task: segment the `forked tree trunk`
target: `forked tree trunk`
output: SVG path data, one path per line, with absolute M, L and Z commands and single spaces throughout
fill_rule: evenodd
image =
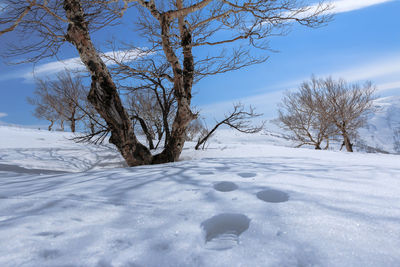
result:
M 106 122 L 110 129 L 111 133 L 110 142 L 116 146 L 130 167 L 139 165 L 150 164 L 152 160 L 152 156 L 149 150 L 143 145 L 139 143 L 134 133 L 129 117 L 124 109 L 116 87 L 106 66 L 100 57 L 93 44 L 90 37 L 87 22 L 79 0 L 64 0 L 64 8 L 69 24 L 66 36 L 66 40 L 75 46 L 79 53 L 80 58 L 90 72 L 92 80 L 91 87 L 88 97 L 89 102 L 93 105 Z
M 346 131 L 344 129 L 342 135 L 344 140 L 344 144 L 346 148 L 347 151 L 349 152 L 353 152 L 353 145 L 350 141 L 349 137 Z
M 190 106 L 191 104 L 191 92 L 193 83 L 194 67 L 194 61 L 191 49 L 192 39 L 190 32 L 184 25 L 183 18 L 179 18 L 182 51 L 183 55 L 183 68 L 179 65 L 179 60 L 172 48 L 172 45 L 170 41 L 170 24 L 171 22 L 168 14 L 163 14 L 160 21 L 161 27 L 162 44 L 164 52 L 168 61 L 172 67 L 174 75 L 174 95 L 177 102 L 177 112 L 172 127 L 169 139 L 163 151 L 154 157 L 153 163 L 160 163 L 177 161 L 182 151 L 185 141 L 186 129 L 189 124 L 197 116 L 192 113 Z

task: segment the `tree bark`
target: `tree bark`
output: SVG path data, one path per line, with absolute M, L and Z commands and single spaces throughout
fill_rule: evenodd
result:
M 185 140 L 185 134 L 188 124 L 197 117 L 192 112 L 190 108 L 191 102 L 191 92 L 193 83 L 194 67 L 194 61 L 191 49 L 192 38 L 189 30 L 184 25 L 183 17 L 179 18 L 182 51 L 184 59 L 183 64 L 183 69 L 180 65 L 179 60 L 172 48 L 172 45 L 170 41 L 170 18 L 167 14 L 163 14 L 160 19 L 162 40 L 163 49 L 168 61 L 171 65 L 174 75 L 174 93 L 177 103 L 177 112 L 172 127 L 169 140 L 163 151 L 154 157 L 153 162 L 154 163 L 172 162 L 177 161 L 182 151 Z
M 151 150 L 154 149 L 154 145 L 151 133 L 149 131 L 147 126 L 145 122 L 141 117 L 137 116 L 133 116 L 132 118 L 138 120 L 144 133 L 149 144 L 149 147 Z
M 106 66 L 96 50 L 91 40 L 87 23 L 81 4 L 79 0 L 64 0 L 64 8 L 69 24 L 66 36 L 66 40 L 75 46 L 79 53 L 81 61 L 85 64 L 91 75 L 92 80 L 88 100 L 95 108 L 107 123 L 110 128 L 111 133 L 110 142 L 116 146 L 126 161 L 129 166 L 151 164 L 152 156 L 149 150 L 143 145 L 139 143 L 134 133 L 129 117 L 124 109 L 116 87 Z
M 343 131 L 343 134 L 342 134 L 344 141 L 345 146 L 347 151 L 349 152 L 353 152 L 353 145 L 350 141 L 350 139 L 346 131 Z
M 72 117 L 70 121 L 71 132 L 74 133 L 75 133 L 76 129 L 76 121 L 74 117 Z
M 52 120 L 50 120 L 50 125 L 48 127 L 48 131 L 51 131 L 54 124 L 54 121 Z

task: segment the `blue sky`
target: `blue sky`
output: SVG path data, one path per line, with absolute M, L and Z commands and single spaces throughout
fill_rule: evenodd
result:
M 308 78 L 313 74 L 320 76 L 326 76 L 330 75 L 335 78 L 344 78 L 351 82 L 373 81 L 378 87 L 380 96 L 400 95 L 400 18 L 399 14 L 400 6 L 400 0 L 341 0 L 334 1 L 336 16 L 327 26 L 316 29 L 294 26 L 289 35 L 271 39 L 271 48 L 280 51 L 276 53 L 271 53 L 268 61 L 260 65 L 256 65 L 237 71 L 204 79 L 194 87 L 195 94 L 193 102 L 202 112 L 206 117 L 217 117 L 227 111 L 233 102 L 240 101 L 247 104 L 254 104 L 259 112 L 263 112 L 268 119 L 275 115 L 276 105 L 284 90 L 296 88 L 300 82 Z M 32 116 L 33 107 L 27 103 L 26 97 L 31 96 L 34 89 L 31 72 L 35 68 L 36 75 L 41 76 L 50 74 L 61 66 L 54 63 L 55 59 L 49 59 L 44 62 L 40 62 L 35 65 L 27 64 L 13 66 L 7 65 L 2 58 L 0 64 L 0 122 L 27 125 L 46 125 L 47 122 L 38 120 Z M 66 46 L 60 57 L 67 60 L 77 56 L 76 52 L 70 47 Z M 0 36 L 0 54 L 4 50 L 6 41 L 13 41 L 13 34 Z M 119 33 L 115 30 L 111 33 L 98 33 L 95 39 L 99 43 L 103 40 Z M 127 30 L 118 29 L 123 33 Z M 109 51 L 104 48 L 104 52 Z

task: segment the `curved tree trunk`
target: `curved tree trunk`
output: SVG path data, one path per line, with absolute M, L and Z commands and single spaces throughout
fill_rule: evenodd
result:
M 54 120 L 50 120 L 50 125 L 48 127 L 48 131 L 51 131 L 54 124 Z
M 64 0 L 64 8 L 69 24 L 66 36 L 66 40 L 75 46 L 79 53 L 80 58 L 90 72 L 92 80 L 88 100 L 95 108 L 107 123 L 110 128 L 111 133 L 110 142 L 116 146 L 126 161 L 129 166 L 134 166 L 147 164 L 151 164 L 152 156 L 149 150 L 143 145 L 139 143 L 134 133 L 129 117 L 124 109 L 116 87 L 106 66 L 100 57 L 91 40 L 85 16 L 79 0 Z

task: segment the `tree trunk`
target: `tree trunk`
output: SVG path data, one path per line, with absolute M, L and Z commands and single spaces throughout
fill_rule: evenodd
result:
M 149 131 L 149 130 L 145 122 L 141 117 L 137 116 L 133 116 L 133 119 L 137 119 L 139 122 L 143 131 L 146 136 L 146 138 L 149 144 L 149 147 L 151 150 L 154 149 L 154 145 L 152 135 Z
M 329 138 L 327 138 L 326 141 L 326 145 L 324 149 L 324 150 L 328 150 L 329 148 Z
M 60 123 L 60 130 L 63 131 L 64 131 L 64 120 L 61 120 Z
M 50 120 L 50 125 L 48 127 L 48 131 L 51 131 L 54 124 L 54 121 L 52 120 Z
M 72 122 L 70 124 L 72 134 L 73 133 L 75 133 L 76 127 L 76 122 L 74 118 L 71 118 L 70 122 Z
M 198 150 L 202 144 L 206 144 L 205 143 L 217 129 L 220 126 L 226 121 L 224 120 L 220 122 L 215 125 L 212 129 L 212 130 L 207 133 L 203 138 L 199 138 L 199 139 L 195 147 L 195 150 Z M 203 147 L 204 149 L 204 146 Z
M 169 141 L 170 137 L 170 131 L 169 126 L 170 128 L 168 121 L 168 115 L 170 111 L 169 107 L 168 109 L 165 109 L 163 113 L 163 125 L 165 134 L 164 147 L 166 147 Z
M 353 152 L 353 145 L 350 141 L 349 137 L 346 131 L 345 132 L 344 130 L 342 135 L 344 140 L 344 144 L 346 148 L 347 151 L 349 152 Z
M 95 134 L 95 123 L 94 122 L 90 120 L 90 128 L 91 134 Z
M 191 102 L 191 92 L 193 83 L 194 67 L 194 61 L 191 49 L 192 38 L 189 30 L 184 25 L 183 18 L 179 18 L 181 41 L 182 51 L 184 59 L 183 64 L 183 68 L 180 66 L 178 57 L 174 53 L 170 39 L 169 29 L 171 21 L 167 14 L 163 14 L 160 22 L 161 26 L 162 44 L 164 52 L 173 70 L 174 76 L 174 95 L 177 102 L 177 112 L 172 127 L 169 140 L 164 149 L 163 152 L 155 156 L 153 160 L 153 163 L 173 162 L 178 160 L 183 148 L 185 141 L 185 134 L 188 124 L 197 117 L 192 112 L 190 108 Z
M 88 24 L 79 0 L 64 0 L 64 9 L 69 22 L 67 33 L 65 37 L 67 41 L 74 45 L 79 53 L 81 61 L 83 62 L 89 71 L 92 79 L 88 100 L 95 108 L 107 123 L 110 128 L 111 133 L 110 142 L 116 146 L 126 161 L 129 166 L 133 166 L 150 164 L 152 159 L 152 155 L 145 145 L 140 144 L 136 137 L 129 117 L 124 109 L 116 87 L 106 66 L 100 57 L 91 40 L 89 33 Z

